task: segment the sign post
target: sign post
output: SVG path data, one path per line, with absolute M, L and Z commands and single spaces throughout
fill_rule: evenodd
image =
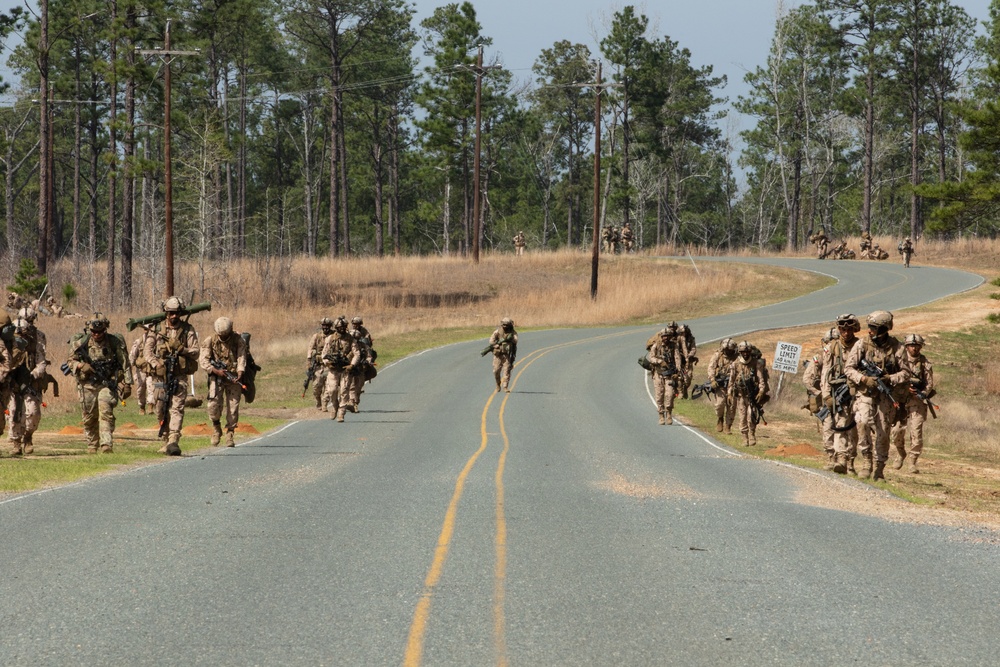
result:
M 781 372 L 776 392 L 776 396 L 780 396 L 782 382 L 785 373 L 797 374 L 801 356 L 802 346 L 796 344 L 783 342 L 778 341 L 771 369 Z

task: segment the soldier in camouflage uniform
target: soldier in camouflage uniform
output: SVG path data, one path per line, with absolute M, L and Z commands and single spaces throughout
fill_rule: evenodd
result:
M 101 453 L 112 453 L 115 422 L 114 410 L 120 401 L 124 402 L 131 394 L 133 379 L 124 340 L 119 336 L 108 333 L 109 321 L 103 314 L 96 313 L 88 324 L 89 336 L 82 336 L 71 341 L 71 351 L 67 365 L 76 377 L 83 418 L 82 423 L 89 453 L 97 453 L 99 446 Z
M 889 311 L 878 310 L 867 316 L 868 336 L 860 340 L 852 349 L 845 363 L 845 373 L 857 393 L 856 397 L 859 446 L 865 462 L 860 476 L 867 477 L 873 472 L 873 447 L 874 449 L 874 480 L 884 479 L 884 468 L 888 458 L 890 439 L 890 427 L 894 414 L 894 398 L 879 390 L 879 379 L 864 370 L 862 360 L 867 361 L 885 374 L 880 379 L 891 393 L 894 386 L 909 382 L 910 374 L 904 364 L 906 352 L 899 340 L 889 334 L 893 324 L 893 316 Z
M 654 398 L 658 412 L 660 425 L 669 425 L 673 424 L 672 415 L 672 410 L 676 393 L 676 386 L 679 382 L 681 356 L 675 331 L 665 327 L 659 333 L 656 341 L 649 349 L 648 358 L 652 367 L 651 371 L 654 383 Z
M 19 318 L 11 323 L 6 335 L 10 335 L 10 349 L 6 344 L 0 345 L 3 355 L 3 360 L 0 364 L 0 374 L 3 378 L 3 402 L 7 413 L 6 420 L 9 431 L 9 453 L 13 458 L 32 451 L 26 449 L 23 444 L 25 403 L 25 396 L 30 390 L 30 366 L 28 362 L 28 352 L 29 342 L 23 335 L 29 323 Z
M 707 371 L 714 399 L 717 420 L 716 431 L 731 434 L 731 429 L 735 416 L 735 404 L 731 399 L 728 389 L 728 381 L 731 374 L 731 365 L 735 362 L 737 355 L 737 344 L 730 338 L 725 338 L 720 343 L 719 348 L 710 359 Z
M 621 231 L 621 242 L 625 253 L 633 253 L 635 250 L 635 235 L 631 227 L 631 223 L 627 221 Z
M 11 369 L 11 382 L 18 385 L 20 394 L 19 401 L 23 404 L 17 422 L 10 420 L 10 445 L 15 451 L 19 446 L 25 455 L 33 453 L 33 434 L 37 429 L 41 420 L 42 397 L 48 375 L 48 365 L 45 334 L 33 325 L 38 315 L 32 308 L 22 307 L 14 324 L 19 336 L 26 341 L 24 364 Z M 12 408 L 10 415 L 15 414 Z
M 923 427 L 929 411 L 933 409 L 929 402 L 936 394 L 932 365 L 921 351 L 924 345 L 924 338 L 918 334 L 909 334 L 904 339 L 906 354 L 902 364 L 910 375 L 908 384 L 902 386 L 906 389 L 898 400 L 900 407 L 891 428 L 890 439 L 897 453 L 897 459 L 893 466 L 897 470 L 901 469 L 905 460 L 908 464 L 907 472 L 918 473 L 917 462 L 923 450 Z M 908 455 L 905 446 L 907 430 L 909 434 L 910 448 Z
M 306 360 L 306 369 L 308 373 L 312 368 L 312 375 L 310 379 L 313 383 L 313 394 L 316 404 L 316 408 L 325 411 L 329 410 L 323 398 L 327 374 L 327 368 L 322 361 L 323 348 L 326 340 L 333 332 L 333 320 L 327 316 L 320 320 L 321 332 L 314 333 L 308 345 Z
M 905 268 L 909 268 L 911 258 L 914 253 L 913 245 L 910 238 L 906 237 L 898 246 L 898 253 L 902 256 L 904 265 Z
M 499 326 L 491 335 L 488 346 L 492 349 L 493 359 L 492 367 L 497 391 L 503 390 L 509 393 L 509 387 L 512 368 L 515 362 L 517 353 L 518 337 L 513 320 L 509 317 L 503 317 Z
M 681 373 L 678 379 L 680 394 L 686 400 L 689 396 L 689 389 L 693 379 L 694 367 L 698 362 L 696 341 L 689 326 L 680 323 L 677 327 L 677 345 L 681 363 L 680 369 Z
M 730 368 L 729 393 L 734 403 L 740 430 L 745 446 L 756 446 L 756 424 L 752 418 L 750 404 L 752 399 L 759 405 L 763 405 L 767 396 L 767 380 L 761 369 L 761 359 L 754 354 L 754 346 L 744 340 L 737 345 L 737 356 Z
M 241 335 L 233 331 L 233 321 L 227 317 L 219 317 L 214 324 L 214 334 L 202 342 L 199 360 L 200 368 L 208 373 L 208 389 L 207 414 L 213 426 L 211 445 L 218 446 L 222 438 L 221 415 L 225 405 L 226 419 L 225 435 L 227 447 L 235 447 L 234 432 L 237 427 L 239 418 L 239 407 L 243 391 L 243 376 L 246 370 L 246 343 Z
M 803 376 L 803 382 L 806 387 L 809 411 L 814 415 L 823 408 L 822 397 L 822 378 L 826 354 L 832 341 L 839 339 L 839 332 L 837 328 L 832 328 L 821 338 L 822 348 L 807 364 Z M 835 455 L 833 421 L 833 416 L 832 412 L 820 422 L 821 434 L 825 452 L 828 458 L 827 469 L 832 470 L 835 465 Z
M 809 238 L 810 242 L 816 245 L 817 251 L 817 259 L 825 259 L 828 253 L 829 240 L 824 230 L 821 229 L 819 233 L 813 235 Z
M 352 396 L 351 372 L 361 357 L 357 341 L 348 333 L 346 317 L 340 315 L 335 322 L 333 332 L 325 340 L 322 355 L 323 362 L 327 369 L 327 376 L 324 388 L 323 403 L 330 406 L 331 417 L 343 423 L 346 411 L 357 412 L 357 395 Z
M 524 254 L 526 246 L 526 238 L 523 231 L 519 231 L 513 238 L 513 242 L 517 256 L 521 256 Z
M 364 391 L 364 383 L 374 378 L 377 374 L 374 364 L 377 354 L 373 347 L 373 340 L 370 333 L 364 325 L 362 316 L 354 316 L 351 321 L 350 334 L 357 342 L 360 354 L 360 359 L 351 372 L 351 394 L 356 400 L 354 412 L 360 412 L 360 398 Z
M 171 296 L 163 302 L 162 309 L 166 315 L 164 330 L 146 339 L 143 357 L 147 360 L 151 372 L 157 379 L 154 384 L 155 400 L 167 425 L 165 443 L 160 452 L 172 456 L 181 456 L 179 444 L 185 409 L 185 401 L 188 391 L 188 375 L 196 370 L 200 353 L 199 337 L 191 324 L 180 319 L 186 312 L 184 303 L 179 297 Z M 176 387 L 168 397 L 166 382 L 168 361 L 173 361 Z
M 834 472 L 840 474 L 855 473 L 855 462 L 858 446 L 858 434 L 856 410 L 857 405 L 849 391 L 842 399 L 842 405 L 836 403 L 833 397 L 836 390 L 844 393 L 842 386 L 850 384 L 845 373 L 847 357 L 858 341 L 856 333 L 860 331 L 860 323 L 854 314 L 843 314 L 838 317 L 836 323 L 839 336 L 830 342 L 824 353 L 821 381 L 821 397 L 824 404 L 830 409 L 833 419 Z

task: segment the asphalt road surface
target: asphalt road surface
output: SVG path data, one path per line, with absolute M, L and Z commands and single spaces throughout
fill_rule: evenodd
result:
M 659 427 L 641 369 L 635 364 L 652 327 L 523 332 L 511 393 L 495 393 L 489 358 L 480 358 L 483 340 L 419 353 L 384 369 L 365 393 L 361 412 L 340 425 L 327 419 L 301 421 L 237 447 L 0 501 L 0 665 L 996 665 L 1000 619 L 1000 546 L 966 540 L 958 529 L 890 523 L 877 518 L 807 506 L 795 501 L 800 480 L 809 474 L 745 456 L 683 426 Z M 761 328 L 829 322 L 840 313 L 918 305 L 978 285 L 981 278 L 957 271 L 860 261 L 777 260 L 782 264 L 833 274 L 841 282 L 807 297 L 747 312 L 690 321 L 707 361 L 708 341 Z

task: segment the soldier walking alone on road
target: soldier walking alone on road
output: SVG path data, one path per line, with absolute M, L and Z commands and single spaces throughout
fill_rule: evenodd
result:
M 239 407 L 243 392 L 243 376 L 246 370 L 246 344 L 241 334 L 233 332 L 233 321 L 227 317 L 219 317 L 214 324 L 214 334 L 201 343 L 199 362 L 200 368 L 208 373 L 208 390 L 207 413 L 213 427 L 211 446 L 219 446 L 222 438 L 221 420 L 223 404 L 226 412 L 226 425 L 225 429 L 226 447 L 235 447 L 234 434 L 239 418 Z
M 910 267 L 910 260 L 914 252 L 912 241 L 908 236 L 898 245 L 897 250 L 902 257 L 905 269 Z
M 96 453 L 99 446 L 101 453 L 112 453 L 115 422 L 114 410 L 120 402 L 124 402 L 131 394 L 133 380 L 124 339 L 117 335 L 108 333 L 109 320 L 99 312 L 88 324 L 89 335 L 73 341 L 67 366 L 75 375 L 82 408 L 83 428 L 89 453 Z
M 518 340 L 518 335 L 515 329 L 513 320 L 509 317 L 503 317 L 499 326 L 491 335 L 488 345 L 483 351 L 484 356 L 492 351 L 493 357 L 492 367 L 497 392 L 503 390 L 509 393 L 510 380 L 512 368 L 516 360 Z
M 908 384 L 904 386 L 906 390 L 899 399 L 900 407 L 893 422 L 890 435 L 891 441 L 897 453 L 897 459 L 894 465 L 895 470 L 902 468 L 905 460 L 908 464 L 907 472 L 918 473 L 917 462 L 923 450 L 923 428 L 928 413 L 934 410 L 931 400 L 936 394 L 932 365 L 921 352 L 924 345 L 924 338 L 918 334 L 909 334 L 904 339 L 906 354 L 902 365 L 910 374 Z M 908 455 L 905 445 L 907 431 L 909 433 L 910 447 Z
M 889 334 L 893 325 L 893 316 L 889 311 L 877 310 L 867 316 L 868 335 L 854 346 L 847 358 L 845 365 L 845 374 L 856 390 L 859 447 L 865 460 L 861 475 L 866 478 L 872 473 L 874 456 L 874 480 L 884 479 L 884 468 L 889 454 L 890 427 L 896 406 L 892 391 L 894 386 L 908 382 L 910 375 L 904 364 L 905 351 L 899 340 Z

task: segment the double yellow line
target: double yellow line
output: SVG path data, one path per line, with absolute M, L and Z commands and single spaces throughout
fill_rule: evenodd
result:
M 434 591 L 441 578 L 455 529 L 457 510 L 467 478 L 479 457 L 486 450 L 488 442 L 487 421 L 489 410 L 498 393 L 491 393 L 481 414 L 481 444 L 468 460 L 458 476 L 453 493 L 447 508 L 431 565 L 424 582 L 424 589 L 417 604 L 411 624 L 403 662 L 404 667 L 415 667 L 421 664 L 424 642 Z M 499 458 L 495 475 L 496 500 L 495 505 L 495 555 L 493 609 L 494 643 L 497 665 L 504 667 L 508 664 L 505 631 L 505 591 L 507 556 L 507 534 L 505 512 L 504 474 L 506 459 L 511 445 L 505 426 L 504 415 L 510 393 L 504 393 L 498 415 L 501 435 L 504 444 Z M 522 374 L 537 360 L 556 349 L 628 334 L 632 332 L 620 332 L 552 346 L 534 351 L 515 365 L 521 367 L 510 384 L 513 391 Z

